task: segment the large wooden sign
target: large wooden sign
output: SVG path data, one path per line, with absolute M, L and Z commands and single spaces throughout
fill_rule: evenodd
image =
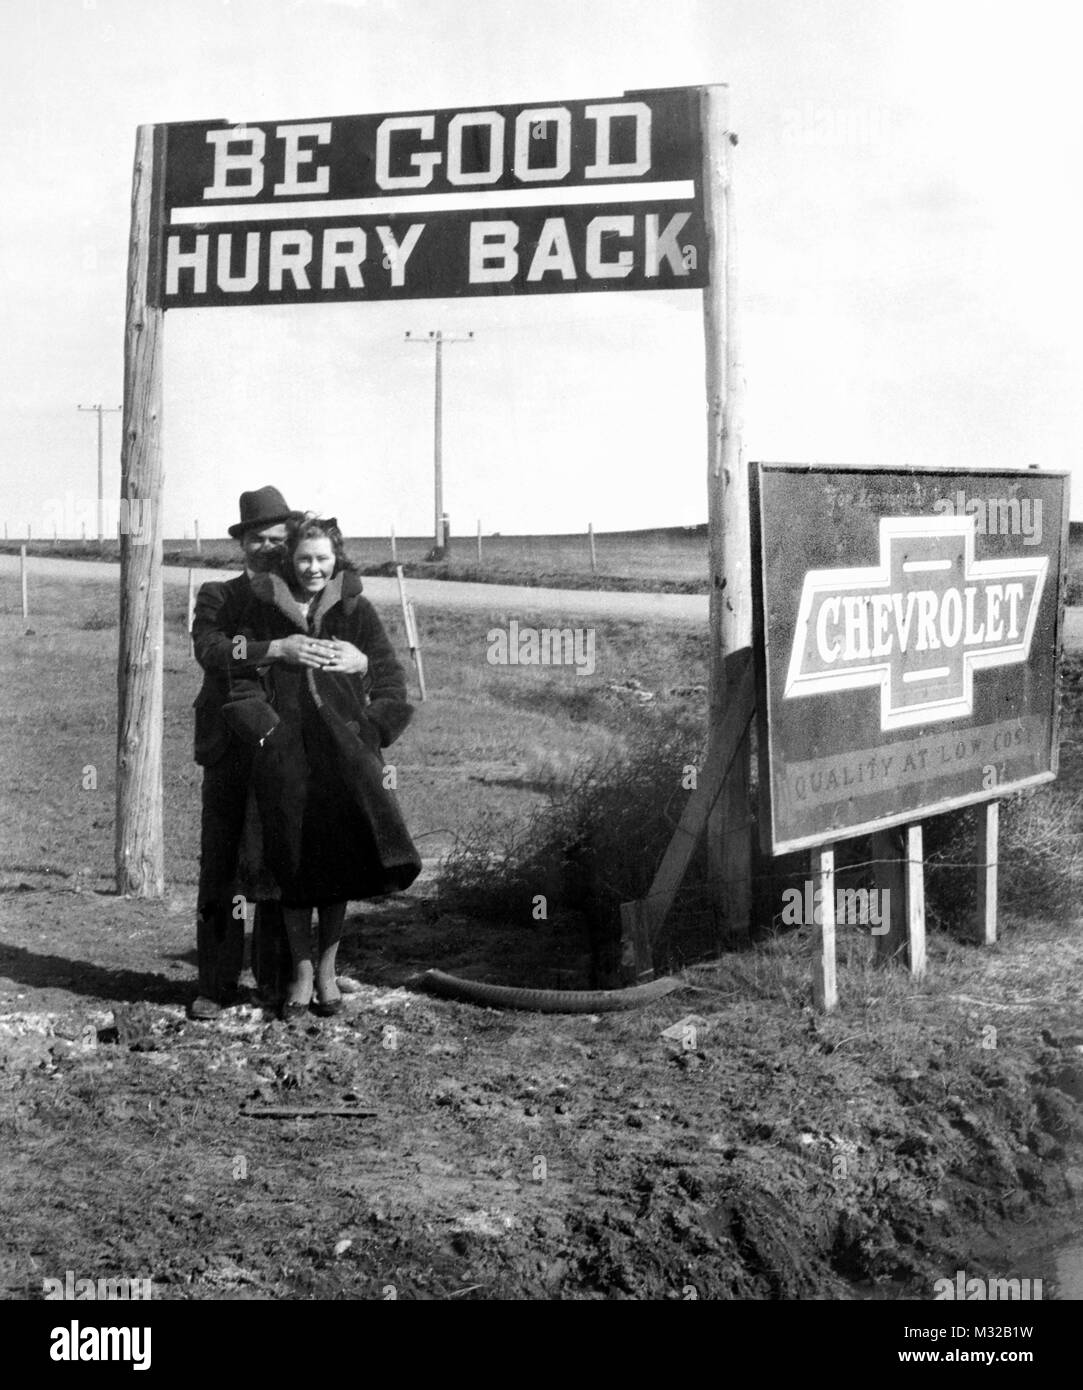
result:
M 980 472 L 757 465 L 752 473 L 756 526 L 754 538 L 761 765 L 761 823 L 765 846 L 775 853 L 826 843 L 1002 795 L 1053 778 L 1057 765 L 1057 669 L 1068 524 L 1067 474 L 1008 469 Z
M 550 102 L 472 109 L 279 121 L 168 124 L 159 166 L 159 224 L 149 297 L 163 308 L 605 290 L 700 288 L 706 284 L 699 91 L 685 88 L 627 94 L 623 98 Z
M 156 898 L 164 891 L 161 797 L 162 696 L 164 628 L 161 581 L 163 339 L 165 310 L 173 308 L 682 288 L 703 290 L 711 589 L 709 762 L 723 782 L 700 800 L 708 825 L 711 895 L 717 921 L 738 932 L 747 926 L 750 876 L 746 823 L 749 756 L 746 723 L 724 713 L 749 704 L 744 656 L 749 646 L 747 475 L 739 465 L 741 377 L 735 299 L 732 163 L 737 137 L 730 127 L 725 86 L 638 91 L 621 97 L 328 118 L 144 125 L 137 131 L 127 280 L 121 505 L 148 506 L 149 525 L 136 547 L 122 536 L 116 835 L 117 892 Z

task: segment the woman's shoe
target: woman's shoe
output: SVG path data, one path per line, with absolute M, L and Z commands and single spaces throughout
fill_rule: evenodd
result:
M 289 1022 L 297 1022 L 308 1017 L 310 1010 L 310 1004 L 285 1000 L 280 1009 L 279 1016 L 282 1021 Z
M 340 997 L 331 1001 L 315 1001 L 312 1006 L 314 1012 L 320 1017 L 333 1017 L 339 1015 L 344 1011 L 345 1005 L 344 1000 Z

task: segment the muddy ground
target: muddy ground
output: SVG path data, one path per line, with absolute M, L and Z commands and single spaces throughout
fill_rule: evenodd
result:
M 1078 996 L 1083 940 L 1054 923 L 1009 927 L 1002 944 L 986 951 L 933 936 L 929 984 L 867 966 L 867 939 L 845 943 L 840 1013 L 825 1019 L 806 1006 L 812 940 L 803 932 L 684 975 L 684 990 L 636 1013 L 578 1017 L 501 1013 L 434 999 L 404 987 L 421 962 L 473 974 L 523 946 L 495 928 L 435 917 L 425 886 L 352 915 L 342 963 L 359 984 L 344 1018 L 287 1026 L 247 1003 L 206 1024 L 184 1018 L 194 974 L 190 902 L 146 903 L 13 883 L 3 895 L 5 944 L 0 952 L 0 1130 L 5 1158 L 0 1196 L 6 1238 L 0 1280 L 6 1298 L 38 1298 L 44 1277 L 151 1277 L 156 1298 L 793 1298 L 932 1297 L 933 1281 L 956 1272 L 1044 1277 L 1046 1299 L 1057 1292 L 1050 1232 L 1070 1233 L 1082 1186 L 1083 1039 Z M 542 958 L 574 954 L 578 944 L 541 925 L 530 946 Z M 250 1113 L 261 1107 L 338 1107 L 367 1113 L 272 1119 Z M 1007 1250 L 1031 1250 L 1026 1267 L 1004 1268 Z

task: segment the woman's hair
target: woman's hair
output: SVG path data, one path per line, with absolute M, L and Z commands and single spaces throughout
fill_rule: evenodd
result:
M 335 559 L 334 575 L 344 571 L 356 571 L 357 565 L 345 554 L 344 539 L 336 518 L 321 518 L 315 513 L 309 512 L 296 519 L 287 522 L 287 534 L 285 548 L 281 555 L 283 573 L 289 583 L 294 581 L 293 558 L 302 541 L 315 538 L 325 538 L 330 541 Z

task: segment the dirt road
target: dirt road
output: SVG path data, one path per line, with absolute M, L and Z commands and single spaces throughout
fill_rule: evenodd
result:
M 408 579 L 408 596 L 420 607 L 490 610 L 515 616 L 530 614 L 651 620 L 669 623 L 705 624 L 708 619 L 708 596 L 581 590 L 564 590 L 525 586 L 478 584 L 449 581 Z M 119 567 L 111 563 L 31 556 L 28 562 L 28 583 L 32 586 L 34 575 L 99 580 L 119 578 Z M 366 575 L 364 585 L 367 596 L 376 604 L 399 604 L 399 591 L 396 579 Z M 0 555 L 0 575 L 5 583 L 17 579 L 19 562 L 15 556 Z M 163 566 L 164 584 L 187 585 L 188 570 L 182 567 Z M 196 583 L 235 577 L 236 571 L 195 570 Z

